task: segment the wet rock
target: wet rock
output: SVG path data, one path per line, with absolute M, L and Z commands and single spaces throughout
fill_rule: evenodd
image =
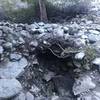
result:
M 78 78 L 74 84 L 73 89 L 74 96 L 75 95 L 79 95 L 90 90 L 95 88 L 96 86 L 97 85 L 93 82 L 91 77 L 89 76 L 82 76 L 84 77 L 80 77 L 79 80 Z
M 28 64 L 27 60 L 24 58 L 23 58 L 18 61 L 13 62 L 9 61 L 4 64 L 6 65 L 2 65 L 1 63 L 0 68 L 0 77 L 5 78 L 14 78 L 18 76 L 21 72 L 23 72 L 24 69 Z
M 8 99 L 19 94 L 21 92 L 22 88 L 21 84 L 15 79 L 0 79 L 0 100 L 4 99 Z

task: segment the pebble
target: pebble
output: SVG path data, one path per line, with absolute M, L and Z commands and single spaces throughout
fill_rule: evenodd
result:
M 85 54 L 84 52 L 79 52 L 81 53 L 77 53 L 75 56 L 75 59 L 82 60 L 84 58 Z
M 51 80 L 55 75 L 55 73 L 53 72 L 48 72 L 46 75 L 45 73 L 43 79 L 47 81 L 47 82 Z
M 4 50 L 2 46 L 0 46 L 0 54 L 2 54 Z

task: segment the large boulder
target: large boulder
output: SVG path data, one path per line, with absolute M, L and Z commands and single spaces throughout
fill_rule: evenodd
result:
M 0 0 L 0 20 L 5 20 L 10 19 L 11 21 L 18 22 L 25 22 L 23 23 L 29 22 L 33 22 L 35 18 L 35 22 L 39 17 L 39 13 L 38 0 Z M 84 0 L 45 0 L 47 10 L 48 18 L 57 17 L 62 16 L 60 17 L 65 17 L 69 15 L 71 16 L 76 14 L 79 13 L 83 13 L 87 12 L 87 9 L 88 11 L 90 1 Z

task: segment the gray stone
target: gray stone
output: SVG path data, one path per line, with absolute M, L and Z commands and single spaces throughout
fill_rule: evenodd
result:
M 38 46 L 38 42 L 35 40 L 31 42 L 30 45 L 34 47 L 37 47 Z
M 0 68 L 0 77 L 5 78 L 14 78 L 18 76 L 24 69 L 27 65 L 28 63 L 26 59 L 24 58 L 23 58 L 18 61 L 13 62 L 9 61 L 4 64 L 6 65 L 2 65 L 1 63 Z
M 5 99 L 7 99 L 17 95 L 21 92 L 22 88 L 21 84 L 15 79 L 0 79 L 0 100 Z
M 6 43 L 2 45 L 6 48 L 12 48 L 13 47 L 12 43 L 8 42 L 6 42 Z
M 60 28 L 54 30 L 54 34 L 58 36 L 59 37 L 63 37 L 64 35 L 64 30 Z
M 93 64 L 100 66 L 100 58 L 96 58 L 95 60 L 94 58 Z
M 89 30 L 89 32 L 95 35 L 99 35 L 100 33 L 99 31 L 95 30 Z
M 68 27 L 63 27 L 64 31 L 64 33 L 67 33 L 69 29 Z
M 90 42 L 95 42 L 100 40 L 100 35 L 90 34 L 89 33 L 88 38 Z
M 13 61 L 17 61 L 21 59 L 22 58 L 21 54 L 16 53 L 12 53 L 11 55 L 10 53 L 10 59 Z
M 39 22 L 38 25 L 40 26 L 44 26 L 46 24 L 42 22 Z
M 76 42 L 77 46 L 80 46 L 81 47 L 86 45 L 86 40 L 85 39 L 77 38 L 79 39 L 75 39 L 75 44 Z
M 81 53 L 77 53 L 75 56 L 75 59 L 82 60 L 84 58 L 85 54 L 84 52 L 79 52 Z

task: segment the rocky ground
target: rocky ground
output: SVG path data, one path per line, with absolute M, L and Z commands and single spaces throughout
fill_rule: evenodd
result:
M 98 11 L 97 13 L 93 12 L 92 14 L 78 16 L 74 18 L 69 21 L 62 24 L 58 23 L 42 23 L 44 22 L 29 24 L 31 25 L 25 24 L 20 24 L 5 22 L 0 22 L 0 100 L 100 100 L 100 44 L 100 25 L 99 16 L 100 12 Z

